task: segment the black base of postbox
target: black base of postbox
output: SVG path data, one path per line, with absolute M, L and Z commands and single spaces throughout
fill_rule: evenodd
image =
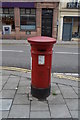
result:
M 32 96 L 37 98 L 40 99 L 46 99 L 46 96 L 47 98 L 50 94 L 51 86 L 48 88 L 36 88 L 31 85 L 31 92 Z

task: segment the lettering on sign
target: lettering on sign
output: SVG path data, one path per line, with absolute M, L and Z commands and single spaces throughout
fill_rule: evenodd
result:
M 45 56 L 39 55 L 38 58 L 38 64 L 40 65 L 44 65 L 45 63 Z

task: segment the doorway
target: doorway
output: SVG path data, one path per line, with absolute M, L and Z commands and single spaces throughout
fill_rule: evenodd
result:
M 41 35 L 44 36 L 52 37 L 52 31 L 53 17 L 53 9 L 42 9 L 42 28 Z
M 65 41 L 71 41 L 72 35 L 72 23 L 64 23 L 63 26 L 63 36 L 62 40 Z

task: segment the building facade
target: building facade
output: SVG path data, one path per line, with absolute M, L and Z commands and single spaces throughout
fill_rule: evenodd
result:
M 61 41 L 67 41 L 76 40 L 80 40 L 80 1 L 79 0 L 73 1 L 75 0 L 68 0 L 65 2 L 60 2 L 59 6 L 59 10 L 58 25 L 58 38 L 57 39 Z
M 57 23 L 58 15 L 59 5 L 59 1 L 57 0 L 49 0 L 51 1 L 45 0 L 45 2 L 36 0 L 36 2 L 33 1 L 35 0 L 30 1 L 26 0 L 18 1 L 11 2 L 7 0 L 2 0 L 2 2 L 0 4 L 0 24 L 2 24 L 2 27 L 0 29 L 0 38 L 7 39 L 27 39 L 27 37 L 36 36 L 47 36 L 57 38 Z

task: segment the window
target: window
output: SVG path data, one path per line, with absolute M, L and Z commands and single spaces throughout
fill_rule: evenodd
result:
M 0 14 L 2 14 L 3 13 L 3 9 L 1 7 L 0 9 Z
M 64 17 L 64 24 L 65 22 L 67 26 L 67 23 L 69 26 L 69 23 L 72 27 L 71 26 L 72 34 L 72 38 L 80 38 L 80 17 Z
M 4 8 L 6 9 L 3 9 L 3 13 L 6 14 L 8 14 L 9 10 L 8 12 L 8 8 Z
M 70 17 L 64 17 L 64 23 L 72 23 L 72 18 Z
M 20 24 L 21 30 L 30 30 L 28 31 L 32 30 L 35 30 L 36 28 L 36 9 L 20 9 Z
M 14 18 L 14 8 L 4 8 L 0 9 L 0 20 L 2 24 L 2 26 L 7 25 L 11 25 L 11 27 L 14 31 L 15 27 Z M 1 29 L 1 28 L 0 27 L 0 29 Z
M 10 8 L 9 9 L 9 14 L 14 14 L 14 9 Z
M 72 2 L 78 2 L 80 0 L 72 0 Z
M 72 33 L 72 37 L 76 38 L 80 38 L 80 17 L 75 17 L 74 16 L 73 21 Z
M 26 14 L 29 15 L 30 15 L 30 9 L 26 9 Z
M 21 15 L 25 14 L 25 9 L 20 9 L 20 11 Z

